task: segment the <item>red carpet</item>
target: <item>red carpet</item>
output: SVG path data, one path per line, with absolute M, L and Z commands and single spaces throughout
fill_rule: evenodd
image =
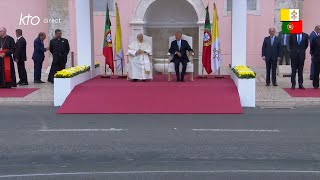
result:
M 37 88 L 18 88 L 4 89 L 0 88 L 0 97 L 3 98 L 21 98 L 26 96 L 36 91 L 37 90 L 39 89 Z
M 308 88 L 304 90 L 298 89 L 292 90 L 289 88 L 285 88 L 284 90 L 292 97 L 303 97 L 316 98 L 320 98 L 320 89 Z
M 135 83 L 120 79 L 107 79 L 95 78 L 77 86 L 68 97 L 65 102 L 58 111 L 59 114 L 237 114 L 242 113 L 239 96 L 235 85 L 229 76 L 227 79 L 197 79 L 193 82 L 178 83 L 176 82 L 167 82 L 166 76 L 157 76 L 155 80 L 151 82 L 139 82 Z

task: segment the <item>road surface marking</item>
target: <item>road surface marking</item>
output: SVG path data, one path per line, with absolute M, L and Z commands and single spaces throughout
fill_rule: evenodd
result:
M 37 131 L 39 132 L 114 132 L 127 131 L 127 129 L 119 129 L 112 128 L 108 129 L 43 129 Z
M 280 132 L 280 130 L 274 130 L 258 129 L 192 129 L 193 131 L 206 132 Z
M 34 174 L 26 174 L 6 175 L 0 175 L 0 178 L 10 178 L 25 177 L 29 177 L 50 176 L 56 176 L 85 175 L 105 175 L 126 174 L 153 174 L 172 173 L 188 173 L 186 174 L 195 173 L 207 173 L 211 174 L 224 173 L 230 173 L 234 174 L 245 173 L 285 173 L 306 174 L 320 174 L 320 171 L 306 171 L 300 170 L 302 171 L 294 170 L 226 170 L 206 171 L 186 171 L 180 170 L 182 171 L 117 171 L 111 172 L 113 171 L 107 172 L 83 172 L 63 173 L 54 173 Z

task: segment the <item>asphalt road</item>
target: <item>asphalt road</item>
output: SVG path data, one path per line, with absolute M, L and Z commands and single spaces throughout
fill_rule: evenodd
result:
M 229 179 L 245 180 L 256 179 L 262 180 L 279 179 L 283 180 L 306 179 L 320 179 L 320 108 L 284 109 L 246 109 L 244 115 L 57 115 L 52 107 L 20 107 L 12 106 L 8 107 L 0 106 L 0 180 L 5 179 L 113 179 L 121 180 L 126 179 L 134 180 L 155 179 Z

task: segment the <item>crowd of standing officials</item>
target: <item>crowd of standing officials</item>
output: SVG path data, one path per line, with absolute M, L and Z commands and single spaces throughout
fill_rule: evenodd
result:
M 6 28 L 2 27 L 0 29 L 0 88 L 6 88 L 17 87 L 17 85 L 24 86 L 29 84 L 25 64 L 27 60 L 27 55 L 26 51 L 27 47 L 27 42 L 23 36 L 23 32 L 20 28 L 16 30 L 16 43 L 12 37 L 7 35 Z M 34 49 L 32 59 L 34 62 L 34 83 L 46 83 L 41 80 L 42 69 L 43 63 L 45 59 L 45 53 L 49 50 L 52 54 L 53 59 L 52 62 L 50 72 L 48 76 L 48 82 L 54 83 L 54 74 L 58 71 L 65 69 L 70 49 L 69 43 L 67 39 L 62 38 L 62 33 L 58 28 L 55 32 L 54 38 L 50 40 L 49 47 L 44 47 L 44 41 L 46 38 L 46 33 L 40 32 L 38 36 L 34 41 L 33 45 Z M 14 62 L 16 62 L 18 71 L 19 79 L 18 84 L 16 81 L 16 77 L 15 73 Z
M 273 86 L 278 86 L 277 81 L 277 66 L 285 64 L 287 65 L 291 65 L 291 89 L 294 90 L 297 84 L 296 77 L 298 73 L 298 85 L 299 89 L 305 89 L 303 82 L 303 73 L 306 56 L 306 51 L 309 46 L 309 41 L 310 43 L 311 64 L 310 71 L 310 78 L 313 82 L 313 87 L 318 90 L 319 86 L 320 59 L 320 58 L 320 25 L 315 27 L 314 31 L 310 33 L 310 36 L 303 32 L 300 34 L 284 34 L 280 31 L 278 36 L 275 36 L 276 32 L 274 28 L 269 28 L 269 36 L 265 37 L 263 42 L 262 49 L 262 58 L 266 64 L 266 86 L 270 86 L 272 81 Z

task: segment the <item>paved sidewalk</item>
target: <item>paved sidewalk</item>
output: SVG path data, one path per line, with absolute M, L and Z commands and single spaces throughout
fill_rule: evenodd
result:
M 293 98 L 282 89 L 291 87 L 290 78 L 288 77 L 278 77 L 278 87 L 271 86 L 267 87 L 265 85 L 265 70 L 262 68 L 257 68 L 253 71 L 257 72 L 257 76 L 256 83 L 257 81 L 256 94 L 256 98 L 257 106 L 264 108 L 293 108 L 301 106 L 307 106 L 320 105 L 320 98 Z M 42 105 L 53 106 L 53 86 L 51 83 L 39 84 L 34 84 L 32 79 L 33 75 L 28 73 L 29 81 L 29 86 L 19 87 L 20 88 L 40 88 L 40 89 L 29 95 L 24 98 L 0 98 L 0 105 Z M 305 77 L 304 84 L 305 88 L 312 88 L 312 81 L 308 80 L 309 74 L 305 72 L 304 77 Z M 48 75 L 44 73 L 42 75 L 42 80 L 46 80 Z M 222 74 L 228 74 L 229 70 L 225 69 L 222 72 Z
M 278 87 L 271 86 L 267 87 L 266 85 L 265 70 L 263 69 L 258 69 L 254 71 L 257 72 L 256 87 L 256 102 L 257 106 L 267 108 L 292 108 L 302 106 L 309 106 L 320 105 L 320 98 L 297 98 L 291 97 L 288 93 L 283 90 L 283 88 L 290 88 L 291 86 L 291 81 L 290 77 L 284 77 L 278 76 L 277 79 Z M 305 72 L 307 73 L 304 73 L 304 84 L 305 88 L 313 88 L 312 83 L 312 82 L 309 78 L 309 72 Z M 320 94 L 320 89 L 319 92 Z
M 33 81 L 33 75 L 32 73 L 28 73 L 28 77 L 29 85 L 27 86 L 18 86 L 18 88 L 38 88 L 40 89 L 36 91 L 23 98 L 0 98 L 0 105 L 48 105 L 53 106 L 53 99 L 54 97 L 53 92 L 54 94 L 53 88 L 53 84 L 46 82 L 48 74 L 44 73 L 42 73 L 42 80 L 47 83 L 41 84 L 34 84 Z M 17 80 L 19 80 L 18 76 L 17 75 Z

